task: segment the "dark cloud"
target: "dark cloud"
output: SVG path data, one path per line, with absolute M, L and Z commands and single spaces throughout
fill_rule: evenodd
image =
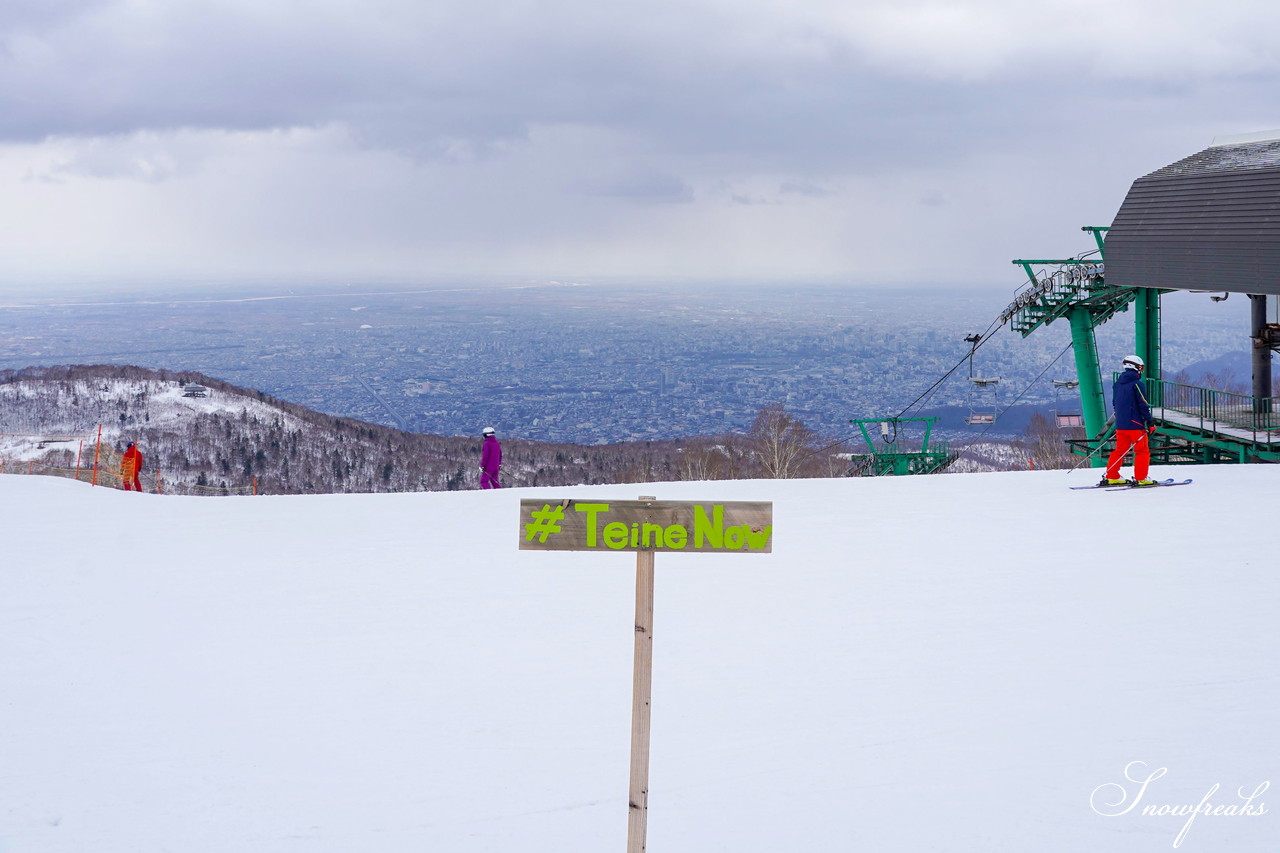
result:
M 995 0 L 943 4 L 911 1 L 651 0 L 643 4 L 446 0 L 186 0 L 166 3 L 117 0 L 0 0 L 0 144 L 24 154 L 5 173 L 26 188 L 46 219 L 11 212 L 14 246 L 55 232 L 67 206 L 80 204 L 100 246 L 135 243 L 142 257 L 156 222 L 175 232 L 174 245 L 218 259 L 227 245 L 252 244 L 255 264 L 327 263 L 323 250 L 357 270 L 369 257 L 452 263 L 556 264 L 557 272 L 659 262 L 713 271 L 729 261 L 750 269 L 783 268 L 803 257 L 813 270 L 842 269 L 885 257 L 928 276 L 923 244 L 960 264 L 1055 248 L 1027 245 L 1038 230 L 1076 234 L 1081 224 L 1105 224 L 1134 178 L 1190 153 L 1215 135 L 1280 126 L 1279 62 L 1268 46 L 1280 9 L 1228 0 L 1200 23 L 1167 14 L 1167 2 L 1133 0 L 1101 22 L 1082 14 L 1062 23 L 1038 5 Z
M 1010 115 L 982 104 L 1008 101 L 1008 84 L 996 79 L 975 83 L 893 74 L 868 62 L 858 47 L 830 38 L 801 38 L 801 46 L 753 41 L 752 11 L 687 4 L 609 7 L 572 2 L 486 6 L 445 2 L 423 6 L 385 1 L 340 14 L 334 4 L 197 2 L 177 4 L 53 3 L 42 17 L 36 4 L 24 3 L 28 26 L 4 29 L 0 77 L 0 138 L 28 142 L 59 135 L 92 136 L 188 128 L 252 130 L 345 123 L 367 144 L 432 158 L 462 148 L 482 155 L 496 145 L 520 143 L 539 125 L 572 124 L 608 128 L 630 135 L 647 153 L 707 158 L 746 165 L 878 166 L 881 161 L 950 156 L 983 124 Z
M 1120 77 L 1105 88 L 1095 87 L 1098 59 L 1087 51 L 1046 50 L 1046 62 L 997 41 L 990 49 L 1011 52 L 1001 61 L 984 58 L 977 34 L 955 31 L 951 47 L 923 54 L 938 32 L 895 43 L 900 22 L 866 19 L 883 33 L 874 45 L 856 32 L 819 32 L 814 21 L 838 20 L 837 8 L 807 3 L 795 19 L 764 6 L 725 7 L 677 2 L 605 7 L 579 2 L 473 4 L 460 2 L 347 4 L 194 0 L 175 5 L 26 0 L 5 6 L 0 67 L 0 138 L 15 141 L 184 129 L 253 130 L 345 124 L 361 143 L 421 157 L 482 156 L 525 141 L 538 126 L 565 124 L 605 128 L 627 135 L 640 154 L 683 159 L 694 168 L 788 169 L 805 181 L 833 169 L 872 171 L 907 163 L 943 164 L 967 156 L 980 146 L 1082 131 L 1099 116 L 1114 121 L 1127 100 L 1151 102 L 1153 86 L 1191 86 Z M 974 4 L 992 16 L 1001 4 Z M 776 37 L 760 37 L 772 24 Z

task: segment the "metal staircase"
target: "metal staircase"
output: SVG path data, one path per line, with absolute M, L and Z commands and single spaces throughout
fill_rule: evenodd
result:
M 1032 283 L 1001 313 L 1001 322 L 1009 322 L 1011 329 L 1025 337 L 1037 329 L 1058 319 L 1069 317 L 1073 311 L 1084 310 L 1092 326 L 1096 327 L 1127 308 L 1137 298 L 1136 289 L 1112 286 L 1106 283 L 1104 264 L 1100 261 L 1076 259 L 1016 260 L 1012 262 L 1023 267 Z M 1057 266 L 1055 271 L 1038 276 L 1035 267 Z

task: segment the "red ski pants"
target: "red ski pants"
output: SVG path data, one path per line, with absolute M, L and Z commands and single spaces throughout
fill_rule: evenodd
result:
M 140 481 L 140 472 L 126 460 L 121 466 L 121 477 L 123 489 L 126 491 L 135 490 L 139 492 L 143 491 Z
M 1134 450 L 1134 479 L 1139 480 L 1148 479 L 1150 457 L 1148 432 L 1144 430 L 1116 430 L 1116 446 L 1109 458 L 1105 474 L 1108 479 L 1119 479 L 1121 466 L 1130 449 Z

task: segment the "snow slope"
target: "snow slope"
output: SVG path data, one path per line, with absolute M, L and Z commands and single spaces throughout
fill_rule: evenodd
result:
M 1199 805 L 1234 805 L 1277 775 L 1277 580 L 1273 520 L 1280 468 L 1229 466 L 1164 471 L 1196 477 L 1190 488 L 1117 493 L 1068 491 L 1096 473 L 1033 472 L 867 480 L 718 482 L 493 492 L 283 497 L 188 498 L 125 493 L 44 477 L 0 476 L 4 545 L 0 590 L 0 852 L 197 853 L 316 851 L 591 853 L 625 849 L 634 579 L 632 556 L 518 552 L 517 499 L 548 496 L 774 501 L 773 555 L 658 555 L 649 850 L 658 853 L 821 851 L 1137 852 L 1172 849 L 1188 818 L 1140 814 L 1145 805 Z M 1199 815 L 1181 840 L 1180 850 L 1272 853 L 1280 848 L 1280 825 L 1266 790 L 1247 805 L 1263 814 Z M 1128 813 L 1139 788 L 1124 773 L 1141 779 L 1164 768 Z

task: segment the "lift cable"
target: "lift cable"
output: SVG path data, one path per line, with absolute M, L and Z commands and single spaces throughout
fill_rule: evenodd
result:
M 896 416 L 895 420 L 904 416 L 911 410 L 926 401 L 934 393 L 967 361 L 971 364 L 972 355 L 990 338 L 992 332 L 1008 320 L 1002 316 L 998 316 L 981 335 L 979 340 L 971 345 L 971 350 L 958 363 L 945 373 L 919 396 L 909 404 Z M 1099 249 L 1091 249 L 1075 255 L 1073 260 L 1082 261 L 1100 253 Z M 1049 279 L 1062 274 L 1060 270 L 1049 275 Z M 1276 309 L 1280 312 L 1280 299 Z
M 1035 376 L 997 416 L 997 421 L 1003 416 L 1020 400 L 1029 392 L 1031 388 L 1045 376 L 1071 348 L 1073 344 L 1069 343 Z M 825 453 L 832 449 L 861 436 L 855 432 L 821 447 L 808 451 L 802 458 Z M 971 438 L 957 456 L 957 460 L 970 450 L 971 446 L 984 436 L 994 426 L 994 422 Z M 961 366 L 970 356 L 966 356 L 934 384 L 929 390 L 933 390 Z M 922 394 L 920 398 L 905 409 L 894 420 L 901 417 L 926 395 Z M 981 340 L 986 341 L 986 334 L 992 330 L 990 326 Z
M 997 317 L 979 337 L 978 341 L 972 345 L 971 349 L 962 359 L 935 382 L 923 393 L 897 415 L 886 420 L 894 424 L 895 441 L 897 431 L 896 422 L 900 419 L 939 388 L 952 374 L 972 358 L 973 353 L 984 343 L 989 339 L 991 332 L 1003 324 Z M 851 432 L 850 433 L 822 446 L 813 449 L 804 454 L 800 459 L 806 459 L 814 455 L 824 454 L 833 449 L 861 437 L 861 433 Z
M 1068 343 L 1058 355 L 1013 399 L 997 416 L 997 421 L 1002 417 L 1038 382 L 1042 379 L 1071 348 L 1072 344 Z M 972 438 L 963 447 L 957 459 L 966 452 L 994 426 L 994 422 Z
M 957 363 L 943 374 L 930 386 L 896 415 L 886 420 L 894 424 L 895 440 L 897 431 L 896 422 L 917 406 L 921 406 L 958 370 L 967 363 L 972 364 L 972 359 L 977 350 L 990 339 L 992 332 L 1008 321 L 998 315 L 975 341 L 970 340 L 971 348 Z M 1064 349 L 1042 370 L 1040 374 L 1017 395 L 997 416 L 996 421 L 1024 396 L 1036 382 L 1040 380 L 1061 358 L 1073 346 L 1069 342 Z M 861 437 L 859 433 L 851 433 L 806 453 L 802 458 L 825 453 L 843 444 Z M 988 432 L 994 426 L 993 422 L 971 439 L 962 452 L 966 452 L 970 446 Z M 1083 260 L 1100 253 L 1098 248 L 1082 252 L 1075 256 L 1075 260 Z M 1280 312 L 1280 300 L 1277 300 L 1277 311 Z
M 921 404 L 931 396 L 958 370 L 968 362 L 971 364 L 972 355 L 990 338 L 992 331 L 1004 323 L 997 317 L 979 337 L 978 341 L 972 343 L 970 351 L 963 356 L 952 368 L 945 373 L 893 418 L 893 420 L 901 419 L 911 410 Z

